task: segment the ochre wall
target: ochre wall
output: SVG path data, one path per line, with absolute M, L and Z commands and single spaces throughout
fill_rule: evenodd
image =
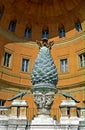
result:
M 64 97 L 59 94 L 60 90 L 61 87 L 63 92 L 64 91 L 70 92 L 75 98 L 80 100 L 81 102 L 77 105 L 79 106 L 83 106 L 82 102 L 84 99 L 84 84 L 82 85 L 81 83 L 85 81 L 84 71 L 85 67 L 84 69 L 79 69 L 78 54 L 80 54 L 83 52 L 85 52 L 85 45 L 84 28 L 82 31 L 80 32 L 76 32 L 76 30 L 74 28 L 73 30 L 67 33 L 65 38 L 63 38 L 59 39 L 59 37 L 55 37 L 51 39 L 49 39 L 49 41 L 54 40 L 54 45 L 52 48 L 51 52 L 52 56 L 57 68 L 59 81 L 58 82 L 57 86 L 58 90 L 58 92 L 55 96 L 54 104 L 53 104 L 51 112 L 52 115 L 56 115 L 58 119 L 59 117 L 59 110 L 58 108 L 62 100 L 65 99 Z M 34 42 L 28 41 L 30 42 L 12 42 L 12 40 L 10 40 L 3 35 L 0 35 L 0 80 L 2 89 L 0 92 L 0 99 L 5 99 L 9 98 L 13 96 L 19 91 L 21 91 L 20 88 L 21 87 L 22 88 L 23 86 L 23 90 L 30 89 L 32 86 L 30 79 L 30 75 L 32 71 L 33 65 L 39 51 L 39 49 L 38 45 Z M 28 92 L 28 95 L 24 96 L 24 98 L 27 102 L 29 106 L 28 113 L 28 118 L 31 119 L 34 112 L 35 114 L 36 112 L 36 107 L 34 103 L 32 94 L 31 93 L 29 94 Z M 12 61 L 12 65 L 10 69 L 3 66 L 3 62 L 4 50 L 13 54 Z M 29 69 L 28 73 L 25 73 L 21 72 L 20 68 L 21 66 L 21 59 L 22 57 L 26 57 L 26 58 L 30 59 Z M 67 73 L 61 73 L 60 70 L 60 65 L 59 60 L 62 58 L 68 58 L 69 64 L 68 62 L 69 70 Z M 10 88 L 14 87 L 15 90 L 17 90 L 17 92 L 15 92 L 9 89 L 9 91 L 5 88 L 3 84 L 5 84 L 8 88 L 8 86 L 12 86 Z M 8 107 L 11 103 L 6 102 L 6 104 Z M 82 23 L 83 29 L 84 27 L 84 22 Z M 35 34 L 38 35 L 38 33 Z
M 26 43 L 28 44 L 24 43 L 11 42 L 9 43 L 3 44 L 0 49 L 1 49 L 0 55 L 1 59 L 0 57 L 1 62 L 0 67 L 1 73 L 0 71 L 1 77 L 1 78 L 6 80 L 10 82 L 12 82 L 23 85 L 27 85 L 31 86 L 30 78 L 30 74 L 32 71 L 33 65 L 39 51 L 39 47 L 37 45 L 30 42 Z M 77 39 L 72 41 L 72 40 L 68 40 L 66 44 L 64 40 L 64 42 L 58 43 L 54 42 L 54 46 L 52 48 L 51 53 L 54 61 L 56 65 L 59 77 L 58 86 L 59 87 L 68 85 L 73 84 L 84 81 L 84 77 L 83 72 L 84 74 L 84 69 L 79 69 L 79 67 L 78 54 L 82 54 L 80 53 L 84 52 L 84 37 Z M 13 55 L 12 58 L 11 68 L 4 67 L 3 65 L 4 51 L 6 51 L 12 54 Z M 21 61 L 22 57 L 24 57 L 30 59 L 29 68 L 29 69 L 28 73 L 25 73 L 21 72 Z M 60 70 L 60 59 L 64 59 L 62 58 L 68 58 L 68 69 L 69 69 L 67 73 L 61 73 Z M 70 43 L 68 42 L 70 41 Z

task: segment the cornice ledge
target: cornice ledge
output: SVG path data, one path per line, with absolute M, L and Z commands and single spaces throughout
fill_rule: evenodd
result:
M 1 75 L 5 74 L 9 76 L 16 77 L 17 78 L 30 80 L 31 79 L 27 76 L 23 76 L 15 74 L 1 70 L 0 71 Z M 30 73 L 29 74 L 30 76 Z
M 60 46 L 61 45 L 73 43 L 78 40 L 82 38 L 84 38 L 85 40 L 85 31 L 83 32 L 78 35 L 73 37 L 66 40 L 64 40 L 56 42 L 55 43 L 53 47 L 56 46 Z
M 83 89 L 85 85 L 85 81 L 81 82 L 80 82 L 72 84 L 67 85 L 57 86 L 57 89 L 63 91 L 61 90 L 69 89 L 67 88 L 71 89 L 78 88 L 79 86 L 79 88 L 83 87 Z
M 73 78 L 81 76 L 85 75 L 84 74 L 84 72 L 76 74 L 68 76 L 66 76 L 61 78 L 60 76 L 59 79 L 60 80 L 61 80 Z

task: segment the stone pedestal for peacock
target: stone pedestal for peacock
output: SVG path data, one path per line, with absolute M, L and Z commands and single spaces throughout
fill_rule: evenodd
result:
M 40 50 L 38 55 L 35 61 L 31 76 L 31 79 L 33 86 L 31 90 L 34 96 L 34 101 L 37 106 L 38 111 L 38 115 L 35 117 L 34 118 L 31 122 L 30 130 L 36 130 L 40 129 L 38 130 L 44 129 L 49 130 L 49 127 L 51 130 L 55 130 L 55 126 L 56 126 L 55 120 L 51 117 L 50 116 L 50 110 L 54 100 L 54 96 L 57 90 L 56 87 L 58 80 L 58 76 L 56 67 L 53 60 L 51 56 L 50 50 L 53 44 L 53 42 L 49 42 L 49 44 L 47 39 L 43 39 L 42 42 L 38 42 L 38 43 L 40 46 Z

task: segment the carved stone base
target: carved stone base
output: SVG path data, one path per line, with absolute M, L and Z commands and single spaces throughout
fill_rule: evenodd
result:
M 16 118 L 23 119 L 27 119 L 27 106 L 28 108 L 26 101 L 24 100 L 15 100 L 12 102 L 11 109 L 10 117 L 8 118 L 13 119 L 18 119 Z
M 56 130 L 56 126 L 54 121 L 53 118 L 52 118 L 48 115 L 38 115 L 38 116 L 34 118 L 34 121 L 33 119 L 30 126 L 30 130 Z
M 50 111 L 52 104 L 54 100 L 54 96 L 55 92 L 48 92 L 40 91 L 42 92 L 36 91 L 32 94 L 34 95 L 34 100 L 37 106 L 38 111 L 38 115 L 42 114 L 45 115 L 50 115 Z

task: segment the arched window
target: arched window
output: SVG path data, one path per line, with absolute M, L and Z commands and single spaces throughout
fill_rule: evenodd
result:
M 16 21 L 11 21 L 9 25 L 9 30 L 12 32 L 16 31 L 15 30 L 16 25 Z
M 61 22 L 58 27 L 59 38 L 65 37 L 65 29 L 63 24 Z
M 0 106 L 4 106 L 4 105 L 6 101 L 7 100 L 0 99 Z
M 49 38 L 49 31 L 50 30 L 46 29 L 42 31 L 42 38 Z
M 65 31 L 64 27 L 60 28 L 59 29 L 59 38 L 65 37 Z
M 23 35 L 27 38 L 30 38 L 31 36 L 31 28 L 27 27 L 25 30 L 25 34 Z
M 75 23 L 75 27 L 78 32 L 82 30 L 82 27 L 80 21 L 78 21 Z
M 1 19 L 3 14 L 1 10 L 0 11 L 0 19 Z
M 0 20 L 2 17 L 4 12 L 4 8 L 3 4 L 0 8 Z

